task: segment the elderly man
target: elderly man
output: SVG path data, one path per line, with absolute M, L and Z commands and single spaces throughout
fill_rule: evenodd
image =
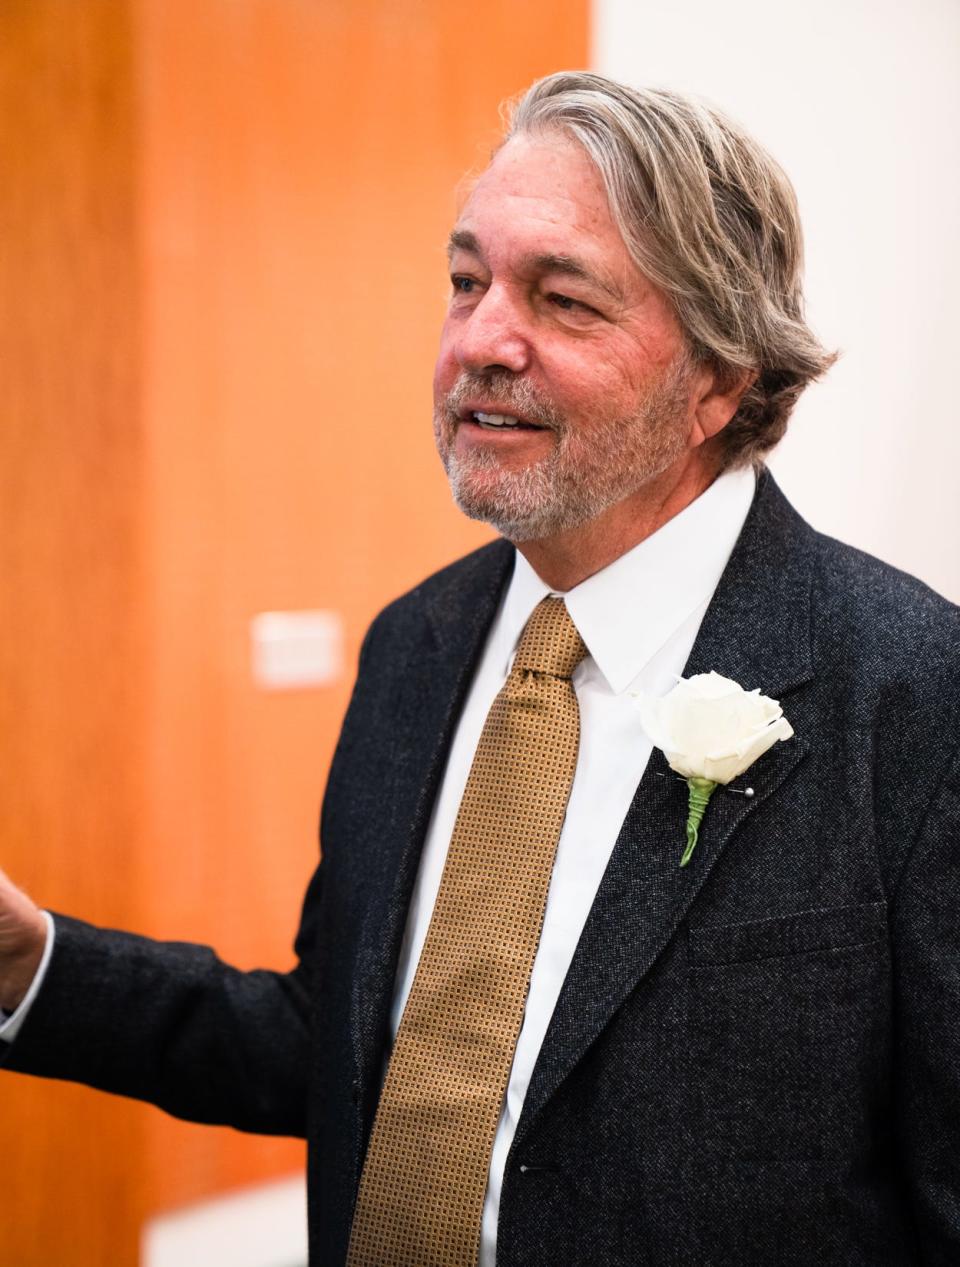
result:
M 802 319 L 801 242 L 793 191 L 774 161 L 720 114 L 671 93 L 634 91 L 591 74 L 556 74 L 534 85 L 517 106 L 506 140 L 472 190 L 450 238 L 451 293 L 435 377 L 436 441 L 458 504 L 506 537 L 433 577 L 381 613 L 369 632 L 322 809 L 322 864 L 306 896 L 293 973 L 237 973 L 202 947 L 160 944 L 43 913 L 7 884 L 0 924 L 6 1066 L 143 1098 L 186 1118 L 309 1137 L 311 1262 L 359 1267 L 526 1267 L 573 1263 L 670 1265 L 953 1264 L 960 1262 L 960 791 L 957 767 L 956 611 L 917 582 L 815 533 L 791 509 L 762 465 L 801 390 L 831 363 Z M 742 775 L 693 768 L 698 696 L 725 730 L 713 757 L 746 753 Z M 683 676 L 715 673 L 688 688 L 680 733 L 657 702 Z M 773 730 L 758 743 L 749 716 L 752 707 Z M 699 835 L 687 812 L 699 797 Z

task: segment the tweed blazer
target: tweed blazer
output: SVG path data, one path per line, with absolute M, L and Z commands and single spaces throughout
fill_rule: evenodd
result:
M 551 1020 L 504 1171 L 497 1253 L 498 1267 L 600 1264 L 604 1267 L 894 1267 L 960 1264 L 960 720 L 958 611 L 918 582 L 809 529 L 765 472 L 740 538 L 702 624 L 686 673 L 714 670 L 780 699 L 796 732 L 750 768 L 754 796 L 715 793 L 691 865 L 678 869 L 687 793 L 656 751 L 639 782 Z M 513 548 L 497 541 L 431 578 L 379 615 L 363 644 L 357 682 L 333 763 L 321 816 L 322 862 L 305 897 L 294 972 L 237 972 L 204 947 L 151 941 L 61 916 L 48 978 L 5 1062 L 8 1069 L 73 1080 L 147 1100 L 188 1119 L 308 1137 L 311 1267 L 342 1265 L 388 1043 L 395 970 L 421 848 L 459 709 L 512 566 Z

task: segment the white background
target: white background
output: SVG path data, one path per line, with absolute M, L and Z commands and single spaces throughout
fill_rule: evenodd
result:
M 765 0 L 594 0 L 593 69 L 631 84 L 671 87 L 707 98 L 743 123 L 779 160 L 797 189 L 806 236 L 808 316 L 819 337 L 843 356 L 822 383 L 808 389 L 770 466 L 793 503 L 816 527 L 893 562 L 960 602 L 960 420 L 956 406 L 960 280 L 960 0 L 807 0 L 801 5 Z

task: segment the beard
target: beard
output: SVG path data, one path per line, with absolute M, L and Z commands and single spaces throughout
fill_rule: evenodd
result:
M 688 354 L 682 352 L 647 390 L 631 415 L 593 415 L 585 431 L 570 423 L 541 391 L 502 367 L 483 373 L 464 372 L 434 410 L 434 437 L 457 505 L 467 516 L 488 522 L 510 542 L 543 539 L 578 527 L 630 496 L 669 467 L 687 449 L 689 393 L 694 365 Z M 455 436 L 465 401 L 478 395 L 497 401 L 496 412 L 519 417 L 555 433 L 555 445 L 548 455 L 519 469 L 507 469 L 495 452 L 477 448 L 462 456 L 454 451 Z

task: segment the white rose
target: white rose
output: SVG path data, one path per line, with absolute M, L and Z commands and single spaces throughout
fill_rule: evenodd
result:
M 779 740 L 789 739 L 794 733 L 778 702 L 760 694 L 758 689 L 747 692 L 736 682 L 713 672 L 683 679 L 666 695 L 658 699 L 638 695 L 643 728 L 655 745 L 663 750 L 672 769 L 686 778 L 700 778 L 725 785 L 741 774 Z

